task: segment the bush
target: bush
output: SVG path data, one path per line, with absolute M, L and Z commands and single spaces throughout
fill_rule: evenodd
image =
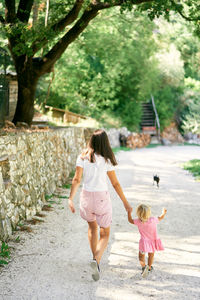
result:
M 196 159 L 192 159 L 194 160 L 191 160 L 184 164 L 184 169 L 189 171 L 190 172 L 199 180 L 200 180 L 200 160 Z
M 183 111 L 182 112 L 182 120 L 181 127 L 184 133 L 192 132 L 194 134 L 200 134 L 200 113 L 199 115 L 200 109 L 200 82 L 197 80 L 190 78 L 186 78 L 185 80 L 185 84 L 184 101 L 185 107 Z
M 177 120 L 179 123 L 179 113 L 182 109 L 183 105 L 181 101 L 180 101 L 182 93 L 183 93 L 183 88 L 181 87 L 174 87 L 169 85 L 167 86 L 155 93 L 155 102 L 160 122 L 161 130 L 161 131 L 166 127 L 176 118 L 176 122 Z

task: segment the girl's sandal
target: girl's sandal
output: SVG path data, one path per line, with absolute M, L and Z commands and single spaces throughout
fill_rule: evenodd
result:
M 142 268 L 142 273 L 141 273 L 143 278 L 146 278 L 148 276 L 149 270 L 148 266 L 146 264 L 146 266 Z

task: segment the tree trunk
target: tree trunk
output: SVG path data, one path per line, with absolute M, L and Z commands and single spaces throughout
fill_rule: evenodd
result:
M 33 73 L 29 68 L 24 72 L 17 72 L 18 80 L 18 98 L 17 105 L 15 113 L 13 120 L 14 125 L 18 122 L 24 122 L 28 124 L 29 125 L 31 125 L 34 114 L 34 105 L 35 95 L 37 84 L 39 77 L 38 75 Z
M 34 28 L 36 24 L 38 19 L 38 14 L 39 4 L 35 1 L 34 0 L 33 11 L 33 24 L 32 22 L 33 26 Z

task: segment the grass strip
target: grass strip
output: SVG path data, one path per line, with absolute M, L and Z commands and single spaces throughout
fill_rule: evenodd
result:
M 164 146 L 160 143 L 155 143 L 157 144 L 149 144 L 144 148 L 155 148 L 159 146 Z
M 194 159 L 192 160 L 191 160 L 185 163 L 183 166 L 184 169 L 190 171 L 188 172 L 192 173 L 195 178 L 199 181 L 200 179 L 200 160 L 198 159 Z

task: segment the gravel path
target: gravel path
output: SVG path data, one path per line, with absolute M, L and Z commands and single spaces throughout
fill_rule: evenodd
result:
M 192 176 L 180 167 L 181 163 L 194 158 L 200 158 L 200 147 L 194 146 L 175 146 L 167 147 L 161 146 L 156 148 L 140 149 L 128 152 L 119 152 L 117 156 L 119 163 L 116 171 L 121 184 L 128 199 L 133 207 L 133 218 L 135 214 L 135 207 L 141 203 L 149 203 L 152 207 L 152 215 L 158 216 L 163 206 L 169 209 L 166 217 L 158 226 L 159 235 L 165 247 L 165 251 L 156 253 L 154 266 L 155 272 L 145 279 L 141 278 L 138 260 L 138 245 L 139 235 L 136 227 L 128 223 L 125 211 L 119 199 L 110 186 L 113 205 L 113 221 L 109 246 L 103 257 L 101 265 L 101 279 L 97 282 L 92 282 L 89 265 L 89 261 L 91 257 L 87 237 L 87 224 L 79 217 L 78 206 L 78 194 L 75 200 L 77 209 L 76 215 L 72 215 L 67 208 L 66 199 L 59 196 L 68 196 L 69 190 L 58 189 L 56 193 L 58 197 L 52 198 L 56 203 L 52 205 L 54 209 L 50 212 L 45 212 L 44 222 L 36 225 L 31 225 L 33 232 L 16 232 L 14 238 L 20 235 L 20 242 L 9 241 L 9 245 L 13 247 L 11 263 L 0 271 L 0 300 L 37 300 L 109 300 L 133 300 L 160 299 L 171 300 L 176 299 L 187 300 L 200 299 L 200 224 L 199 220 L 200 202 L 200 182 L 196 182 Z M 156 173 L 161 177 L 160 188 L 152 185 L 152 176 Z

